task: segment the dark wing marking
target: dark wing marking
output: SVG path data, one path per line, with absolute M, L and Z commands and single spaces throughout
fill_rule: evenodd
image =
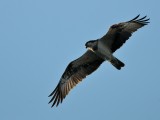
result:
M 121 27 L 122 25 L 122 30 L 121 28 L 119 32 L 119 29 L 116 33 L 116 37 L 115 35 L 114 41 L 111 48 L 112 52 L 114 52 L 122 46 L 126 41 L 127 40 L 128 40 L 130 36 L 131 38 L 132 33 L 136 31 L 140 28 L 143 27 L 143 26 L 148 24 L 149 19 L 144 19 L 148 16 L 145 16 L 139 19 L 137 18 L 141 15 L 136 16 L 134 19 L 133 19 L 127 22 L 117 24 Z
M 128 40 L 130 36 L 131 38 L 132 33 L 136 31 L 140 28 L 149 23 L 149 19 L 146 19 L 147 16 L 141 17 L 143 18 L 138 19 L 140 15 L 137 16 L 131 20 L 126 22 L 124 22 L 111 26 L 111 27 L 107 34 L 101 38 L 103 42 L 104 41 L 107 41 L 107 39 L 110 46 L 112 52 L 114 52 L 122 46 L 126 41 L 127 40 Z M 107 36 L 110 36 L 108 40 Z
M 60 80 L 60 81 L 55 89 L 49 96 L 50 98 L 52 95 L 51 101 L 50 99 L 49 103 L 53 102 L 52 107 L 56 104 L 56 106 L 58 106 L 60 102 L 61 104 L 63 100 L 72 88 L 81 81 L 88 75 L 95 71 L 101 64 L 103 61 L 102 59 L 97 56 L 96 55 L 96 54 L 89 50 L 79 58 L 71 62 L 67 67 Z

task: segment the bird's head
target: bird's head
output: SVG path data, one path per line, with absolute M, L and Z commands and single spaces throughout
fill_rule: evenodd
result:
M 97 44 L 98 40 L 91 40 L 87 42 L 86 41 L 85 47 L 93 51 L 94 50 L 97 48 Z

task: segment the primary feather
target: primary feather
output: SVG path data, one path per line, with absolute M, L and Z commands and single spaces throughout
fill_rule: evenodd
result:
M 123 22 L 118 24 L 112 25 L 106 35 L 101 38 L 101 41 L 109 45 L 110 45 L 112 52 L 114 52 L 122 46 L 126 41 L 127 39 L 128 41 L 129 37 L 131 37 L 132 33 L 136 31 L 140 28 L 143 27 L 143 26 L 148 24 L 149 19 L 144 19 L 148 16 L 143 17 L 139 19 L 138 19 L 140 15 L 137 16 L 131 20 L 126 22 Z
M 55 89 L 49 96 L 52 96 L 52 98 L 49 103 L 51 103 L 53 101 L 52 107 L 56 104 L 57 107 L 59 103 L 63 101 L 63 100 L 72 88 L 81 81 L 88 75 L 95 71 L 101 64 L 104 60 L 103 60 L 95 55 L 92 51 L 89 50 L 79 58 L 71 62 L 67 67 L 60 80 L 60 81 Z

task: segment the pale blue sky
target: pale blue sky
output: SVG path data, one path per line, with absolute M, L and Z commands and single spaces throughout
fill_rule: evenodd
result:
M 86 119 L 95 120 L 160 120 L 160 53 L 160 29 L 159 0 L 136 0 L 132 1 L 124 0 L 87 0 L 81 0 L 79 1 L 73 0 L 5 0 L 0 0 L 0 84 L 0 120 L 76 120 L 88 120 Z M 99 69 L 74 88 L 59 107 L 50 109 L 51 104 L 48 105 L 49 98 L 48 97 L 57 84 L 68 63 L 80 56 L 86 51 L 84 44 L 89 40 L 99 38 L 106 33 L 110 25 L 131 19 L 140 13 L 142 17 L 146 15 L 151 18 L 149 25 L 136 32 L 124 46 L 115 53 L 115 56 L 125 63 L 127 65 L 120 72 L 107 62 L 102 64 Z

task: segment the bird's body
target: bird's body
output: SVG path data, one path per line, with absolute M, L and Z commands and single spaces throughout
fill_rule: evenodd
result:
M 139 15 L 138 16 L 131 20 L 126 22 L 118 23 L 120 24 L 115 24 L 110 27 L 108 31 L 102 38 L 95 40 L 88 41 L 85 45 L 88 49 L 82 56 L 75 60 L 70 63 L 67 67 L 60 80 L 60 81 L 55 89 L 49 96 L 53 96 L 52 97 L 49 103 L 53 102 L 52 107 L 56 104 L 57 107 L 63 100 L 72 88 L 81 81 L 88 75 L 95 71 L 104 61 L 109 61 L 113 66 L 119 70 L 120 70 L 122 66 L 123 68 L 125 64 L 116 58 L 113 54 L 116 50 L 120 48 L 129 38 L 132 34 L 134 32 L 138 29 L 149 23 L 148 20 L 150 19 L 146 19 L 145 20 L 146 16 L 142 18 L 138 19 Z
M 96 54 L 105 60 L 106 60 L 110 61 L 113 57 L 112 53 L 110 49 L 107 45 L 103 44 L 104 43 L 100 40 L 98 40 L 97 45 L 97 50 L 95 52 Z
M 112 52 L 108 45 L 109 44 L 104 44 L 102 40 L 94 40 L 96 41 L 91 40 L 93 41 L 88 41 L 86 44 L 87 48 L 93 52 L 99 57 L 105 61 L 108 61 L 114 66 L 118 69 L 120 70 L 122 66 L 123 67 L 124 67 L 124 63 L 119 60 L 115 57 L 114 57 Z

